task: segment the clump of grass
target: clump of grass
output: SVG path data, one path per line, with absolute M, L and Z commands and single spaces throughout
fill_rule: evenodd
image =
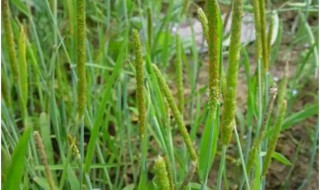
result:
M 44 146 L 43 142 L 39 133 L 40 132 L 35 131 L 34 133 L 34 137 L 36 144 L 36 146 L 40 155 L 41 161 L 45 168 L 45 172 L 49 185 L 50 189 L 52 190 L 56 189 L 51 171 L 49 167 L 48 161 Z
M 2 16 L 4 27 L 5 38 L 8 51 L 11 68 L 15 80 L 19 79 L 18 78 L 18 70 L 16 56 L 15 43 L 14 41 L 12 28 L 10 18 L 10 10 L 8 0 L 5 0 L 1 1 Z
M 145 133 L 145 121 L 146 117 L 145 110 L 145 103 L 144 90 L 143 79 L 144 81 L 143 65 L 144 61 L 142 55 L 142 51 L 140 39 L 139 34 L 137 30 L 133 30 L 133 34 L 134 48 L 136 58 L 135 62 L 136 74 L 136 81 L 137 85 L 136 96 L 138 104 L 139 118 L 139 134 L 142 138 Z
M 163 157 L 159 156 L 155 161 L 154 167 L 156 182 L 157 186 L 159 190 L 167 190 L 171 189 L 169 180 L 168 175 L 167 169 L 165 161 Z
M 172 94 L 165 80 L 157 66 L 153 64 L 152 67 L 155 74 L 158 80 L 159 84 L 160 87 L 173 113 L 174 118 L 175 118 L 179 129 L 186 144 L 187 148 L 192 160 L 195 161 L 197 161 L 197 155 L 195 150 L 192 144 L 192 142 L 189 135 L 184 123 L 182 116 L 175 102 Z
M 86 19 L 85 4 L 85 0 L 78 0 L 76 1 L 77 11 L 77 41 L 76 39 L 77 45 L 77 63 L 78 85 L 78 113 L 80 118 L 84 113 L 85 108 L 86 106 L 87 92 L 86 71 L 86 42 L 85 44 L 86 36 Z
M 229 57 L 228 70 L 226 78 L 226 87 L 227 85 L 226 92 L 224 102 L 224 107 L 222 115 L 223 118 L 222 123 L 222 142 L 225 146 L 229 144 L 234 126 L 233 123 L 235 117 L 236 105 L 236 95 L 237 89 L 238 71 L 239 59 L 240 55 L 241 41 L 240 42 L 241 32 L 242 15 L 243 7 L 242 9 L 243 4 L 242 0 L 233 0 L 232 13 L 231 39 L 229 50 Z

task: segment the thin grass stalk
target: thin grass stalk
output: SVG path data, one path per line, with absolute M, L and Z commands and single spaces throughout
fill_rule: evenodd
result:
M 156 182 L 157 185 L 159 190 L 169 190 L 170 188 L 170 184 L 168 176 L 168 171 L 167 173 L 166 165 L 165 161 L 163 157 L 159 156 L 155 161 L 155 165 L 154 166 Z
M 246 167 L 244 159 L 243 152 L 241 146 L 240 139 L 236 128 L 234 131 L 236 140 L 237 142 L 237 144 L 240 156 L 242 168 L 243 168 L 243 173 L 245 178 L 247 190 L 250 190 L 250 182 L 247 174 Z M 233 121 L 233 125 L 235 125 L 235 121 Z
M 269 91 L 271 98 L 269 102 L 268 103 L 267 110 L 264 116 L 264 119 L 262 124 L 258 135 L 255 139 L 254 143 L 250 151 L 247 164 L 247 171 L 249 175 L 254 164 L 255 159 L 257 155 L 257 153 L 260 147 L 265 136 L 266 131 L 271 113 L 272 113 L 274 102 L 276 98 L 277 92 L 277 88 L 275 87 L 271 87 L 270 91 Z
M 144 79 L 143 66 L 144 60 L 143 60 L 141 44 L 139 34 L 137 30 L 133 30 L 133 37 L 135 56 L 136 56 L 135 63 L 136 75 L 137 91 L 136 91 L 138 107 L 139 114 L 138 119 L 139 117 L 139 134 L 141 138 L 144 136 L 145 132 L 145 122 L 146 118 L 145 97 L 143 81 Z
M 173 115 L 177 123 L 179 129 L 186 144 L 187 148 L 192 160 L 195 161 L 197 161 L 197 155 L 195 150 L 192 144 L 192 142 L 184 123 L 182 116 L 176 104 L 175 104 L 173 96 L 165 80 L 157 66 L 153 64 L 153 66 L 152 64 L 153 70 L 158 80 L 159 84 L 160 87 L 165 97 L 168 102 L 171 109 L 173 113 Z
M 181 56 L 181 41 L 179 35 L 177 35 L 176 38 L 176 65 L 175 63 L 176 69 L 176 74 L 177 78 L 176 82 L 177 88 L 178 106 L 180 113 L 183 114 L 184 112 L 184 93 L 183 76 L 183 72 L 182 65 L 183 67 Z
M 236 102 L 237 81 L 238 77 L 238 69 L 241 43 L 240 39 L 241 35 L 242 13 L 243 5 L 242 0 L 234 0 L 232 8 L 232 16 L 231 37 L 231 41 L 229 49 L 229 60 L 227 78 L 226 82 L 227 86 L 224 103 L 224 107 L 222 115 L 223 116 L 222 125 L 222 142 L 224 145 L 228 145 L 230 141 L 232 135 L 234 116 L 235 118 Z
M 53 190 L 57 189 L 56 188 L 51 171 L 49 168 L 49 166 L 46 152 L 45 151 L 44 145 L 40 135 L 38 131 L 35 131 L 34 133 L 34 137 L 36 144 L 36 146 L 40 155 L 40 159 L 43 165 L 44 165 L 46 177 L 48 181 L 50 189 Z
M 263 164 L 263 168 L 262 172 L 261 177 L 264 177 L 266 174 L 269 166 L 271 162 L 272 154 L 275 150 L 276 145 L 280 134 L 283 120 L 286 112 L 287 102 L 288 101 L 284 100 L 283 101 L 281 105 L 281 109 L 278 115 L 278 116 L 275 127 L 273 130 L 273 134 L 270 140 L 270 143 L 267 150 L 267 153 L 264 160 Z
M 2 16 L 4 27 L 5 38 L 8 51 L 9 58 L 10 62 L 11 69 L 15 80 L 18 80 L 18 70 L 16 56 L 15 44 L 13 34 L 10 18 L 10 11 L 9 4 L 8 0 L 2 0 L 1 3 Z
M 187 174 L 180 186 L 179 189 L 180 190 L 184 190 L 189 183 L 192 179 L 197 168 L 197 162 L 193 161 L 190 168 L 189 169 Z
M 219 190 L 223 187 L 221 185 L 222 183 L 222 179 L 223 173 L 225 169 L 225 165 L 226 155 L 227 146 L 225 144 L 222 148 L 222 153 L 219 166 L 218 175 L 218 182 L 217 186 L 218 190 Z
M 148 28 L 148 39 L 149 49 L 151 53 L 152 44 L 153 34 L 153 25 L 152 12 L 150 6 L 147 10 L 147 16 L 148 14 L 147 20 L 148 18 L 147 22 L 148 20 L 147 28 L 148 26 L 147 30 Z
M 86 35 L 86 28 L 85 13 L 86 15 L 85 8 L 85 0 L 77 0 L 76 9 L 77 7 L 77 41 L 76 39 L 77 45 L 76 47 L 77 51 L 77 63 L 78 85 L 78 110 L 79 118 L 83 116 L 86 105 L 86 99 L 87 99 L 86 95 L 87 91 L 86 76 L 86 65 L 85 67 L 86 59 L 86 49 L 85 45 Z

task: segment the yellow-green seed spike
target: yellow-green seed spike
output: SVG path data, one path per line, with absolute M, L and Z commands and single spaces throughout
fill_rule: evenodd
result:
M 148 8 L 147 11 L 148 18 L 147 22 L 148 20 L 148 26 L 147 24 L 148 30 L 148 40 L 149 47 L 150 51 L 152 47 L 153 31 L 153 24 L 152 13 L 151 8 Z
M 253 0 L 253 4 L 254 18 L 255 26 L 256 44 L 256 59 L 259 60 L 262 56 L 261 32 L 260 11 L 260 4 L 259 0 Z
M 174 184 L 172 171 L 170 165 L 169 160 L 167 156 L 165 156 L 164 159 L 166 166 L 166 170 L 168 174 L 168 177 L 170 186 L 170 190 L 174 190 Z
M 261 37 L 262 48 L 263 66 L 262 70 L 263 78 L 265 75 L 267 71 L 268 73 L 268 64 L 269 58 L 267 37 L 266 32 L 266 21 L 265 4 L 265 0 L 259 0 L 259 7 L 260 17 Z
M 181 114 L 185 113 L 184 112 L 184 96 L 183 79 L 183 69 L 181 57 L 181 41 L 179 35 L 177 35 L 176 38 L 176 67 L 177 85 L 176 83 L 177 87 L 178 107 Z
M 4 78 L 4 74 L 2 72 L 1 77 L 1 94 L 3 98 L 3 99 L 6 103 L 8 107 L 11 107 L 11 96 L 10 91 L 5 80 L 7 79 Z
M 86 36 L 85 9 L 85 0 L 77 0 L 77 5 L 76 3 L 77 9 L 77 40 L 76 38 L 77 46 L 77 63 L 78 85 L 78 112 L 80 118 L 83 114 L 86 106 L 87 93 L 86 74 L 86 51 L 85 44 Z
M 224 103 L 224 107 L 222 115 L 223 119 L 222 124 L 222 142 L 225 146 L 229 144 L 234 126 L 233 125 L 233 121 L 235 116 L 236 104 L 237 78 L 238 80 L 238 69 L 240 52 L 241 42 L 241 32 L 242 14 L 243 4 L 242 0 L 234 0 L 232 8 L 232 16 L 231 37 L 231 41 L 229 49 L 229 58 L 227 78 L 226 82 L 227 86 Z
M 188 12 L 190 4 L 190 0 L 183 0 L 183 8 L 181 13 L 181 17 L 182 16 Z
M 136 76 L 137 90 L 136 92 L 138 105 L 139 117 L 139 134 L 141 138 L 144 135 L 145 131 L 145 117 L 146 119 L 145 112 L 145 98 L 144 93 L 143 78 L 144 80 L 143 65 L 144 61 L 142 55 L 142 51 L 140 39 L 139 34 L 137 30 L 133 30 L 133 38 L 135 55 L 136 57 L 135 62 Z
M 201 8 L 199 8 L 198 11 L 198 17 L 200 22 L 202 26 L 203 31 L 206 42 L 209 43 L 209 35 L 208 22 L 207 18 L 205 14 Z M 226 82 L 224 70 L 222 68 L 221 77 L 221 89 L 222 97 L 225 98 L 226 90 Z
M 278 140 L 282 125 L 283 120 L 286 112 L 287 102 L 288 101 L 284 100 L 281 105 L 281 109 L 278 115 L 278 116 L 275 127 L 273 130 L 273 134 L 270 140 L 269 147 L 268 145 L 267 153 L 264 160 L 263 164 L 262 177 L 266 175 L 267 171 L 271 161 L 272 155 L 272 154 L 274 151 Z
M 191 139 L 186 128 L 181 114 L 176 104 L 175 104 L 173 96 L 165 80 L 157 66 L 153 64 L 153 66 L 152 64 L 153 70 L 158 80 L 159 84 L 160 87 L 165 97 L 168 102 L 171 109 L 173 113 L 173 115 L 177 123 L 179 129 L 186 144 L 187 148 L 192 160 L 195 161 L 197 161 L 197 155 L 193 146 L 192 143 Z
M 282 110 L 279 108 L 281 108 L 281 104 L 285 98 L 287 91 L 288 78 L 289 70 L 289 61 L 287 61 L 285 65 L 285 70 L 283 74 L 283 76 L 279 84 L 279 88 L 277 102 L 277 109 L 278 111 Z
M 207 7 L 208 29 L 208 43 L 209 65 L 209 106 L 210 110 L 214 111 L 217 106 L 219 98 L 219 86 L 220 58 L 220 46 L 221 34 L 219 26 L 219 22 L 221 22 L 221 16 L 219 6 L 217 0 L 208 0 L 207 3 Z
M 208 21 L 206 16 L 203 10 L 201 9 L 203 8 L 199 8 L 198 11 L 198 18 L 202 26 L 203 31 L 205 39 L 207 43 L 209 42 L 208 31 Z
M 254 143 L 250 151 L 248 160 L 246 168 L 247 168 L 247 172 L 250 173 L 251 170 L 258 152 L 259 147 L 260 147 L 263 140 L 264 139 L 270 116 L 273 109 L 274 102 L 277 94 L 277 88 L 275 87 L 271 87 L 270 91 L 269 91 L 271 99 L 270 100 L 268 103 L 267 110 L 265 114 L 263 122 L 261 126 L 261 128 L 258 135 L 255 139 Z
M 49 168 L 49 166 L 46 151 L 45 153 L 45 148 L 41 137 L 39 133 L 40 132 L 35 131 L 34 133 L 34 137 L 36 144 L 37 149 L 40 155 L 41 161 L 45 168 L 45 173 L 49 184 L 50 190 L 55 190 L 56 188 L 51 171 Z
M 28 97 L 28 81 L 27 72 L 26 53 L 26 42 L 24 30 L 22 25 L 20 31 L 19 48 L 19 87 L 20 95 L 23 105 L 24 109 L 26 109 Z
M 11 68 L 13 75 L 15 80 L 18 80 L 18 70 L 16 56 L 15 44 L 14 41 L 12 28 L 10 18 L 10 12 L 8 0 L 2 0 L 1 2 L 2 16 L 4 27 L 5 38 L 8 51 Z
M 170 190 L 170 183 L 168 177 L 168 173 L 166 169 L 166 166 L 165 161 L 163 157 L 159 156 L 155 161 L 154 169 L 155 173 L 156 183 L 158 187 L 159 190 Z

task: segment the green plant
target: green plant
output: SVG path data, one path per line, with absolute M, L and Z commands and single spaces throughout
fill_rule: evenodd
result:
M 148 1 L 86 1 L 82 0 L 12 1 L 4 0 L 2 4 L 2 42 L 1 87 L 3 99 L 1 106 L 1 133 L 2 175 L 3 189 L 112 189 L 116 190 L 175 189 L 201 190 L 220 189 L 270 189 L 269 183 L 275 180 L 270 173 L 274 172 L 273 161 L 283 164 L 286 172 L 280 188 L 285 189 L 297 188 L 293 184 L 301 183 L 300 190 L 313 185 L 315 173 L 313 168 L 318 146 L 318 126 L 317 119 L 318 107 L 315 77 L 318 69 L 318 27 L 315 23 L 318 3 L 314 1 L 307 2 L 289 1 L 280 2 L 260 0 L 248 1 L 207 0 L 205 7 L 201 2 L 188 0 Z M 244 40 L 248 23 L 241 19 L 241 11 L 247 19 L 253 13 L 256 37 L 256 46 Z M 196 9 L 202 26 L 205 44 L 200 44 L 197 24 L 194 20 Z M 284 142 L 292 150 L 283 155 L 278 146 Z M 297 179 L 297 173 L 305 174 L 305 179 L 292 184 L 292 179 Z M 278 87 L 278 96 L 269 91 L 274 85 Z M 308 167 L 306 171 L 297 170 L 302 163 Z M 303 138 L 292 134 L 298 128 Z M 160 171 L 165 174 L 164 180 L 159 180 Z M 284 99 L 288 102 L 284 112 Z M 35 138 L 30 137 L 35 130 Z M 228 31 L 230 23 L 232 30 Z

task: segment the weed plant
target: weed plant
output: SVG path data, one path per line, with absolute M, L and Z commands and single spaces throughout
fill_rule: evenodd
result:
M 289 168 L 289 172 L 281 188 L 289 189 L 292 172 L 298 160 L 283 154 L 276 148 L 282 133 L 297 125 L 308 126 L 307 120 L 315 120 L 318 111 L 317 92 L 311 92 L 307 95 L 314 98 L 297 111 L 294 106 L 301 100 L 293 92 L 303 93 L 304 85 L 318 75 L 318 39 L 314 36 L 319 28 L 308 23 L 309 16 L 318 10 L 318 3 L 311 1 L 301 3 L 288 1 L 279 6 L 264 0 L 243 1 L 207 0 L 205 6 L 201 7 L 192 0 L 166 1 L 147 0 L 129 1 L 50 0 L 16 1 L 2 0 L 2 17 L 1 112 L 1 130 L 2 188 L 7 190 L 28 189 L 92 189 L 137 190 L 158 189 L 163 190 L 186 189 L 192 190 L 229 189 L 235 185 L 240 189 L 265 189 L 272 162 L 277 161 Z M 296 39 L 287 46 L 287 52 L 308 43 L 296 64 L 287 59 L 279 82 L 272 68 L 279 67 L 279 56 L 285 57 L 279 52 L 285 25 L 282 21 L 281 12 L 296 12 L 296 28 L 292 34 Z M 184 36 L 183 32 L 173 33 L 183 23 L 193 24 L 194 20 L 193 11 L 201 24 L 204 40 L 208 48 L 204 59 L 197 42 L 196 33 L 192 27 L 190 38 Z M 318 145 L 318 125 L 314 124 L 307 129 L 312 132 L 309 140 L 312 144 L 306 178 L 299 188 L 305 188 L 313 175 L 312 168 Z M 255 44 L 243 43 L 241 36 L 246 31 L 242 18 L 246 13 L 254 17 Z M 231 32 L 225 30 L 226 22 L 223 11 L 226 6 L 230 8 L 231 22 Z M 239 94 L 246 94 L 246 102 L 238 102 Z M 298 68 L 296 73 L 290 73 L 291 66 Z M 237 178 L 231 177 L 233 173 L 237 174 Z M 204 76 L 204 83 L 199 79 Z M 300 147 L 295 154 L 299 154 Z

